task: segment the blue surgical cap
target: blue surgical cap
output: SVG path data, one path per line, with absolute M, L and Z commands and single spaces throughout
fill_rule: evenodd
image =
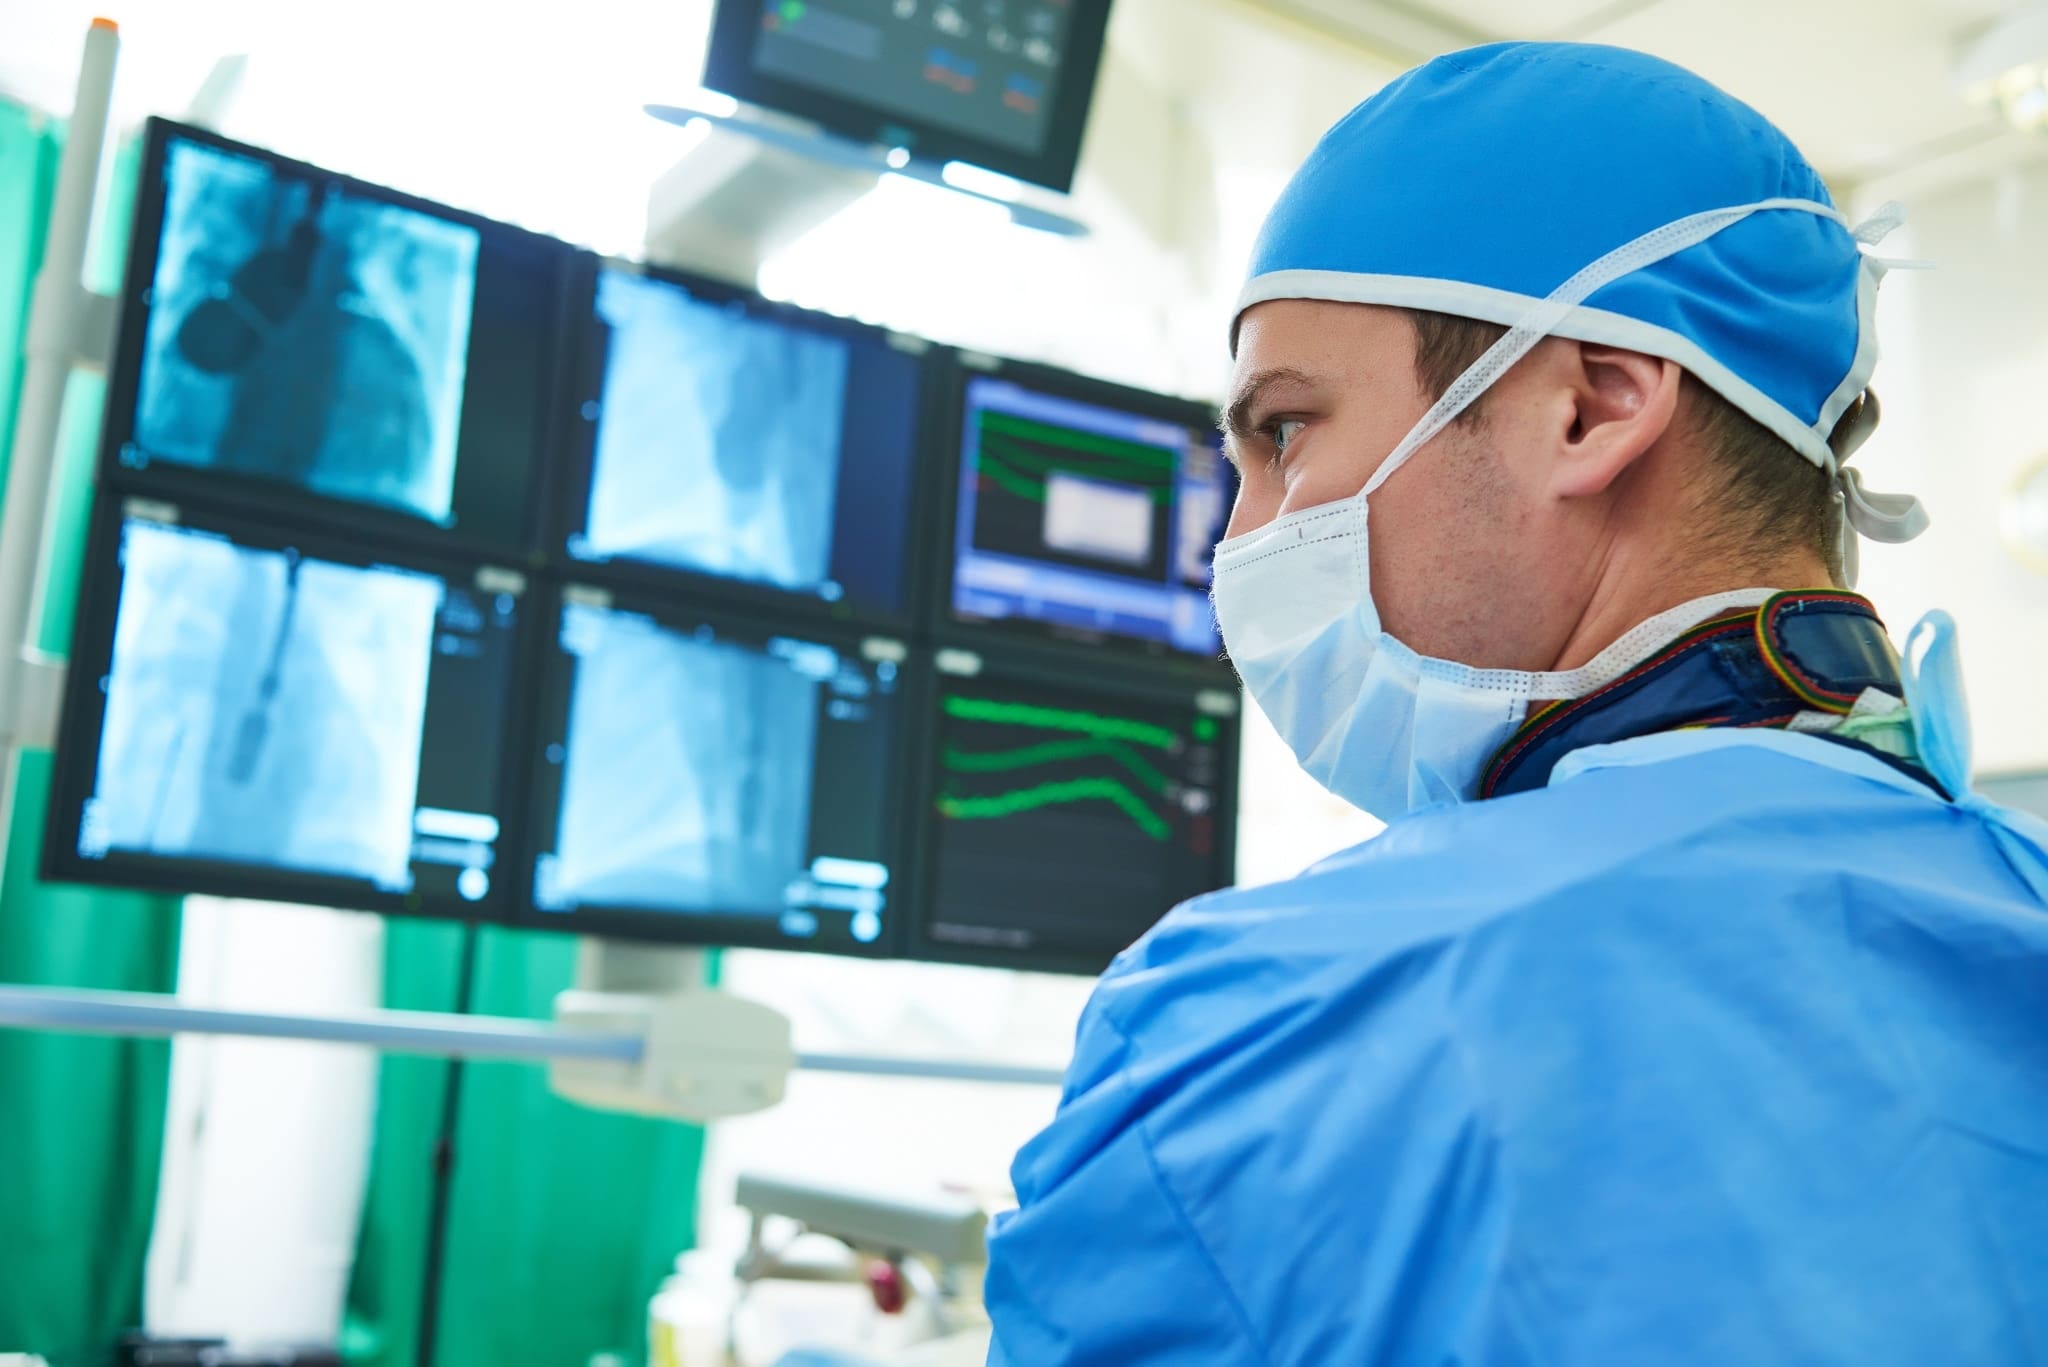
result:
M 1906 540 L 1926 522 L 1913 500 L 1866 493 L 1842 473 L 1828 437 L 1866 387 L 1877 360 L 1874 307 L 1883 264 L 1861 250 L 1890 223 L 1860 235 L 1844 222 L 1821 179 L 1786 136 L 1756 111 L 1683 68 L 1644 54 L 1600 45 L 1507 42 L 1444 55 L 1396 79 L 1329 130 L 1284 191 L 1259 236 L 1238 312 L 1273 299 L 1334 300 L 1431 310 L 1665 357 L 1679 364 L 1836 478 L 1856 529 L 1884 540 Z

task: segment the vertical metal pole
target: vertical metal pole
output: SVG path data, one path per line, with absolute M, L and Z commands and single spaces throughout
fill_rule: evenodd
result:
M 419 1330 L 415 1367 L 433 1367 L 436 1357 L 449 1222 L 451 1212 L 461 1089 L 465 1061 L 456 1057 L 448 1063 L 439 1126 L 432 1161 L 433 1176 L 425 1250 Z M 479 926 L 474 921 L 463 926 L 455 1014 L 467 1017 L 473 1009 L 480 935 Z
M 37 644 L 28 636 L 36 621 L 35 599 L 48 533 L 48 510 L 64 394 L 79 353 L 81 324 L 86 304 L 82 273 L 110 107 L 119 37 L 112 20 L 95 19 L 87 34 L 40 268 L 32 295 L 23 383 L 0 517 L 0 869 L 4 863 L 18 760 L 17 729 L 22 696 L 23 653 Z

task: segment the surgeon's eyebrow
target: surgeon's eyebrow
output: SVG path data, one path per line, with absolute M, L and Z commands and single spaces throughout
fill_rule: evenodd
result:
M 1233 444 L 1248 443 L 1258 435 L 1258 418 L 1262 409 L 1268 405 L 1275 390 L 1285 387 L 1310 388 L 1317 384 L 1316 377 L 1304 371 L 1290 367 L 1272 367 L 1253 372 L 1240 384 L 1225 410 L 1220 425 Z

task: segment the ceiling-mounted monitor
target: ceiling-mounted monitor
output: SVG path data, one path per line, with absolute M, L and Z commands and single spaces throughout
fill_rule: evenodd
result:
M 653 594 L 633 594 L 573 584 L 564 586 L 542 675 L 534 786 L 533 924 L 585 933 L 695 943 L 796 948 L 878 956 L 894 952 L 897 890 L 894 866 L 907 738 L 906 645 L 897 640 L 705 612 Z
M 1006 634 L 1103 644 L 1221 671 L 1221 641 L 1209 596 L 1213 548 L 1225 530 L 1236 486 L 1211 409 L 1197 403 L 1131 390 L 1049 368 L 968 356 L 958 370 L 952 462 L 956 467 L 947 611 L 955 624 L 985 624 Z
M 530 539 L 573 250 L 563 243 L 155 118 L 149 125 L 104 434 L 103 478 L 174 501 L 197 497 L 295 521 L 347 519 L 365 531 L 484 551 L 522 549 Z
M 927 345 L 686 276 L 606 265 L 597 272 L 574 381 L 579 417 L 566 445 L 567 481 L 559 509 L 561 544 L 570 558 L 607 575 L 635 575 L 652 589 L 684 580 L 731 603 L 777 610 L 780 601 L 804 603 L 838 617 L 902 621 L 912 612 L 912 529 L 919 521 L 918 461 Z
M 922 813 L 924 886 L 910 931 L 910 957 L 1059 972 L 1097 973 L 1175 905 L 1233 881 L 1240 695 L 1229 687 L 1150 682 L 1102 669 L 1089 673 L 1025 652 L 987 652 L 952 646 L 938 650 Z
M 901 148 L 925 161 L 964 161 L 1062 192 L 1070 189 L 1102 51 L 1111 0 L 719 0 L 705 72 L 705 85 L 747 102 L 793 114 L 855 141 Z
M 498 916 L 505 908 L 508 713 L 515 703 L 527 580 L 518 570 L 367 548 L 349 536 L 289 533 L 256 519 L 133 499 L 103 499 L 96 514 L 74 640 L 45 854 L 48 875 L 66 880 L 462 918 Z

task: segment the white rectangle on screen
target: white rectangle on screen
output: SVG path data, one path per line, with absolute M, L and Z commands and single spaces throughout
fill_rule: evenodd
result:
M 1054 549 L 1135 566 L 1144 566 L 1151 558 L 1154 517 L 1151 495 L 1141 487 L 1088 480 L 1056 471 L 1047 477 L 1043 533 L 1045 544 Z

